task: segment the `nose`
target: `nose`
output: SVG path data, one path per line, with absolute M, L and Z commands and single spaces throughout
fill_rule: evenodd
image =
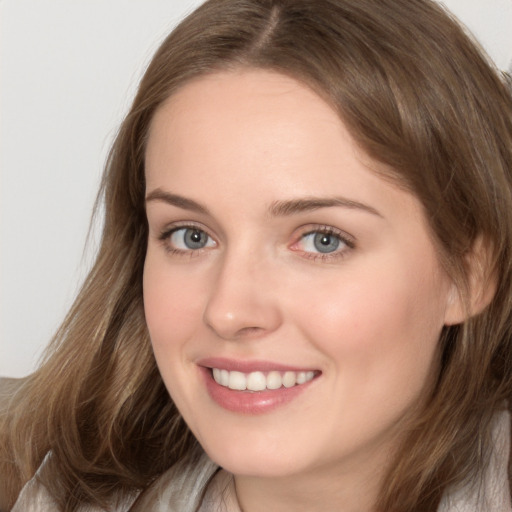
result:
M 278 297 L 275 280 L 276 273 L 272 270 L 271 265 L 258 261 L 256 257 L 248 253 L 226 255 L 218 264 L 204 313 L 204 321 L 208 328 L 221 338 L 227 340 L 237 340 L 243 338 L 259 337 L 276 330 L 282 322 L 281 315 L 278 305 Z

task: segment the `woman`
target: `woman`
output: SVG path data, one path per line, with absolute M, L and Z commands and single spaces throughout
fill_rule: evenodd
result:
M 209 0 L 177 27 L 154 56 L 112 149 L 102 187 L 106 212 L 102 244 L 94 267 L 40 369 L 17 388 L 2 416 L 1 464 L 3 508 L 17 510 L 284 510 L 404 511 L 511 510 L 507 469 L 510 429 L 509 405 L 511 397 L 512 99 L 504 81 L 449 15 L 428 0 Z

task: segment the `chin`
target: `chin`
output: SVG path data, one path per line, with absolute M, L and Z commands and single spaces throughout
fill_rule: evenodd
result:
M 246 431 L 242 433 L 232 430 L 212 439 L 211 434 L 215 429 L 212 425 L 211 433 L 199 441 L 211 459 L 231 474 L 259 477 L 283 477 L 300 472 L 311 466 L 315 455 L 304 451 L 304 443 L 298 441 L 294 442 L 287 433 L 280 433 L 259 431 L 251 434 Z
M 234 453 L 229 455 L 221 454 L 216 458 L 216 454 L 209 455 L 217 464 L 227 471 L 235 475 L 256 477 L 261 478 L 274 478 L 285 477 L 301 471 L 301 466 L 296 460 L 291 458 L 284 454 L 279 458 L 272 454 L 261 454 L 257 457 L 252 457 Z M 280 460 L 282 458 L 287 460 Z

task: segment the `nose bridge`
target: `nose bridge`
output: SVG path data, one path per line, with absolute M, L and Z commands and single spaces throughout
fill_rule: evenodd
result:
M 218 263 L 216 277 L 213 282 L 204 313 L 204 320 L 207 326 L 223 339 L 237 339 L 243 336 L 252 335 L 262 335 L 266 332 L 271 332 L 277 328 L 281 320 L 275 290 L 272 286 L 275 274 L 272 262 L 267 259 L 258 251 L 253 251 L 248 247 L 238 246 L 225 251 Z

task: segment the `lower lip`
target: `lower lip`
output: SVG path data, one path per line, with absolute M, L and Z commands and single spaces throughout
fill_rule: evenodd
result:
M 256 391 L 258 392 L 232 390 L 227 387 L 219 385 L 213 378 L 210 368 L 200 367 L 201 371 L 205 380 L 207 390 L 210 396 L 218 405 L 227 410 L 238 413 L 251 415 L 262 414 L 269 412 L 292 401 L 310 386 L 316 379 L 305 383 L 288 388 L 282 387 L 276 390 Z

